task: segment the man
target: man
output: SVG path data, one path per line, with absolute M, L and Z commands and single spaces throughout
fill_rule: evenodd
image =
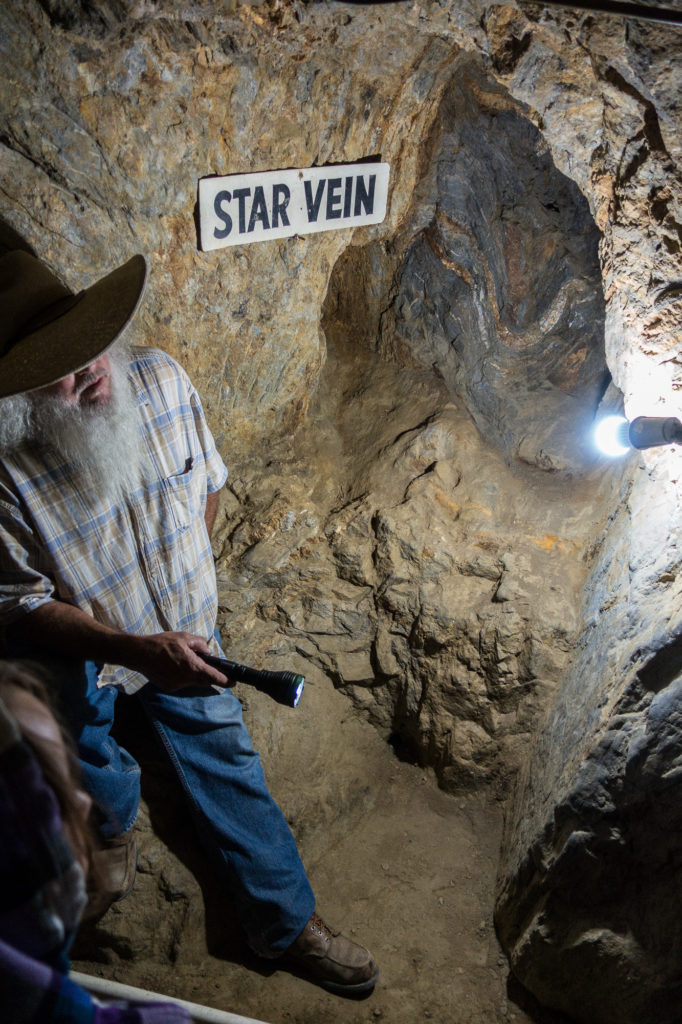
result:
M 371 991 L 379 973 L 369 951 L 329 928 L 315 912 L 314 897 L 286 821 L 270 795 L 235 699 L 223 674 L 202 661 L 200 654 L 221 654 L 215 635 L 217 597 L 209 534 L 227 472 L 217 452 L 197 394 L 183 370 L 163 351 L 114 345 L 134 313 L 144 288 L 145 262 L 139 255 L 75 296 L 16 237 L 4 231 L 5 251 L 0 257 L 0 511 L 0 624 L 7 654 L 58 659 L 62 710 L 77 741 L 85 784 L 102 813 L 103 856 L 120 872 L 114 896 L 121 897 L 134 881 L 134 849 L 130 833 L 139 801 L 139 767 L 110 734 L 117 691 L 137 694 L 187 795 L 200 836 L 235 902 L 251 948 L 263 957 L 281 957 L 338 995 L 361 995 Z

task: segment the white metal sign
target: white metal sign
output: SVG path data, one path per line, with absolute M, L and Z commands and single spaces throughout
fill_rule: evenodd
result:
M 385 163 L 351 164 L 204 178 L 199 180 L 199 216 L 201 249 L 206 251 L 228 246 L 383 222 L 386 213 L 388 189 L 389 165 Z

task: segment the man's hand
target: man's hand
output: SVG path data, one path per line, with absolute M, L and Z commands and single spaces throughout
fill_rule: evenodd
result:
M 121 665 L 140 672 L 162 690 L 172 692 L 191 686 L 208 687 L 216 686 L 227 687 L 233 685 L 224 674 L 203 661 L 196 652 L 210 653 L 209 645 L 203 638 L 184 632 L 167 632 L 145 636 L 133 636 L 96 622 L 90 615 L 64 602 L 53 600 L 28 613 L 13 625 L 14 638 L 30 650 L 36 650 L 36 637 L 40 637 L 40 644 L 47 650 L 73 657 Z
M 198 653 L 211 654 L 209 644 L 200 637 L 184 632 L 166 632 L 147 636 L 127 636 L 122 645 L 123 664 L 142 673 L 160 690 L 171 693 L 187 687 L 228 687 L 233 685 L 222 672 L 210 666 L 200 658 Z

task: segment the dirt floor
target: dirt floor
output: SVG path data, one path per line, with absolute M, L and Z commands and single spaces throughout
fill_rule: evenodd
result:
M 398 760 L 393 751 L 332 687 L 312 686 L 307 694 L 308 715 L 274 708 L 265 698 L 246 710 L 252 732 L 270 750 L 263 758 L 271 787 L 291 822 L 323 916 L 371 948 L 380 964 L 381 976 L 373 995 L 361 1001 L 341 999 L 245 951 L 225 896 L 219 892 L 198 850 L 179 795 L 148 736 L 124 722 L 123 738 L 144 766 L 145 801 L 138 823 L 139 867 L 135 890 L 96 925 L 83 929 L 75 951 L 73 968 L 276 1024 L 317 1024 L 321 1022 L 413 1024 L 426 1019 L 449 1024 L 552 1024 L 556 1019 L 513 1002 L 508 992 L 506 961 L 496 941 L 492 920 L 494 884 L 502 821 L 501 805 L 483 794 L 454 797 L 439 790 L 430 772 Z M 320 729 L 325 721 L 335 742 Z

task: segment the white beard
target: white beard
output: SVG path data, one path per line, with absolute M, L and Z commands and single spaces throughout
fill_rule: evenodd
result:
M 109 353 L 111 364 L 111 397 L 105 405 L 98 404 L 82 407 L 68 404 L 58 397 L 38 393 L 6 399 L 0 403 L 0 449 L 9 452 L 25 444 L 51 449 L 59 454 L 74 470 L 85 491 L 89 494 L 113 501 L 120 500 L 133 493 L 141 484 L 144 459 L 139 412 L 127 373 L 129 358 L 125 349 L 117 347 Z

